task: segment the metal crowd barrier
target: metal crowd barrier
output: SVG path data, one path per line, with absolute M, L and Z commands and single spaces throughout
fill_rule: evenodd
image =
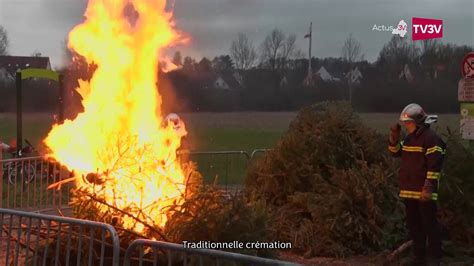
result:
M 250 156 L 250 160 L 255 160 L 260 154 L 260 156 L 272 150 L 273 149 L 255 149 L 257 150 L 253 150 Z
M 183 246 L 178 244 L 151 240 L 140 239 L 133 242 L 126 251 L 124 259 L 124 266 L 135 265 L 201 265 L 261 265 L 298 265 L 292 263 L 246 255 L 216 250 L 204 249 L 187 249 Z M 149 253 L 145 257 L 145 252 Z
M 181 157 L 186 156 L 190 160 L 197 163 L 199 172 L 203 175 L 205 184 L 211 184 L 215 183 L 220 186 L 229 191 L 237 191 L 241 189 L 242 179 L 245 175 L 250 159 L 250 155 L 245 151 L 180 151 L 178 153 Z
M 106 265 L 119 266 L 122 257 L 124 266 L 135 265 L 246 265 L 298 265 L 288 262 L 263 258 L 241 254 L 208 249 L 188 249 L 181 245 L 173 243 L 140 239 L 133 241 L 125 251 L 124 257 L 121 256 L 120 241 L 117 233 L 113 226 L 108 224 L 84 220 L 0 208 L 0 265 L 75 265 L 79 266 L 88 265 Z
M 68 209 L 67 205 L 70 199 L 70 189 L 74 186 L 73 182 L 63 184 L 59 190 L 55 189 L 47 189 L 50 185 L 70 177 L 70 173 L 60 167 L 58 163 L 49 162 L 39 157 L 28 157 L 30 158 L 0 159 L 0 175 L 3 179 L 0 183 L 0 208 L 6 208 L 23 210 L 28 211 L 36 211 L 44 213 L 50 212 L 54 213 L 57 210 Z M 249 154 L 247 151 L 178 151 L 179 156 L 185 156 L 198 164 L 198 169 L 205 178 L 205 183 L 209 184 L 215 182 L 227 191 L 236 192 L 242 189 L 243 178 L 246 174 L 249 163 L 260 155 L 268 151 L 267 149 L 258 149 Z
M 113 226 L 102 223 L 71 218 L 26 212 L 8 209 L 0 209 L 0 265 L 102 265 L 119 266 L 120 245 L 117 233 Z
M 205 183 L 210 184 L 215 183 L 220 186 L 226 191 L 231 192 L 237 192 L 242 189 L 243 179 L 245 176 L 249 165 L 251 161 L 255 160 L 260 156 L 271 149 L 257 149 L 249 153 L 246 151 L 197 151 L 181 150 L 177 152 L 181 159 L 186 158 L 184 161 L 190 160 L 196 162 L 198 166 L 198 171 L 203 175 Z
M 0 183 L 0 207 L 3 208 L 40 211 L 41 210 L 45 211 L 59 209 L 68 203 L 70 195 L 69 191 L 74 184 L 72 182 L 62 185 L 61 190 L 53 189 L 47 189 L 49 185 L 69 177 L 69 172 L 62 169 L 59 164 L 46 161 L 39 157 L 31 157 L 27 158 L 20 158 L 0 160 L 0 175 L 3 179 Z

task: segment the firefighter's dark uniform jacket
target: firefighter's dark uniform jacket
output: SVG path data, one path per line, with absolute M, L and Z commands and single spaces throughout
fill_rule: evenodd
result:
M 438 184 L 441 177 L 441 170 L 445 152 L 446 146 L 442 139 L 433 131 L 427 127 L 422 126 L 415 132 L 406 136 L 404 140 L 394 145 L 390 144 L 388 148 L 392 156 L 401 157 L 401 163 L 399 175 L 400 198 L 419 199 L 426 180 L 432 184 L 433 190 L 432 199 L 437 201 L 438 195 Z

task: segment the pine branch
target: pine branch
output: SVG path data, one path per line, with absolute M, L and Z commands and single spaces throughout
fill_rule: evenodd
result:
M 92 195 L 85 193 L 86 196 L 99 203 L 105 205 L 110 208 L 123 214 L 130 217 L 143 225 L 148 228 L 152 231 L 160 236 L 164 241 L 168 241 L 164 234 L 159 230 L 155 227 L 150 225 L 144 221 L 138 218 L 139 217 L 134 217 L 134 216 L 114 206 L 109 204 L 106 202 L 99 199 Z

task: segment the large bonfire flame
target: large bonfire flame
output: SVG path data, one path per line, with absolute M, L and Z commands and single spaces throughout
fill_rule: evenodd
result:
M 180 145 L 180 138 L 170 126 L 162 126 L 161 99 L 156 90 L 158 60 L 160 50 L 180 40 L 180 35 L 173 29 L 172 14 L 166 11 L 166 0 L 90 0 L 85 15 L 85 22 L 75 27 L 69 35 L 69 47 L 86 58 L 87 62 L 98 66 L 90 82 L 80 80 L 78 90 L 83 98 L 84 112 L 78 115 L 76 119 L 54 126 L 45 142 L 52 152 L 48 155 L 75 173 L 76 186 L 94 195 L 101 195 L 108 205 L 122 210 L 126 209 L 134 217 L 122 217 L 121 222 L 124 228 L 140 233 L 145 230 L 144 224 L 136 222 L 137 218 L 147 224 L 163 227 L 167 220 L 167 214 L 163 209 L 173 204 L 180 204 L 184 201 L 185 179 L 182 169 L 176 159 L 176 151 Z M 107 205 L 101 205 L 100 212 L 107 213 Z M 94 180 L 87 178 L 92 172 L 95 176 Z

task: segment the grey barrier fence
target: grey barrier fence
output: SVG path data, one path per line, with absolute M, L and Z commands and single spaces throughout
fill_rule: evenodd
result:
M 241 187 L 249 165 L 251 161 L 256 159 L 260 155 L 270 150 L 268 149 L 258 149 L 249 153 L 246 151 L 186 151 L 188 150 L 178 151 L 178 154 L 181 158 L 186 157 L 186 161 L 188 159 L 197 163 L 199 172 L 203 175 L 207 184 L 214 183 L 214 182 L 221 186 L 227 190 L 239 190 Z
M 128 248 L 125 254 L 124 261 L 124 266 L 135 265 L 201 265 L 261 265 L 299 265 L 288 262 L 263 258 L 241 254 L 222 251 L 218 250 L 202 249 L 189 249 L 181 245 L 173 243 L 140 239 L 134 241 Z M 147 256 L 144 255 L 147 250 Z
M 0 175 L 3 179 L 0 183 L 0 208 L 6 208 L 33 211 L 47 212 L 65 209 L 70 199 L 70 189 L 74 186 L 73 182 L 63 184 L 55 189 L 48 189 L 49 186 L 70 177 L 70 173 L 60 167 L 58 163 L 50 162 L 45 160 L 40 157 L 28 157 L 30 158 L 0 159 Z M 231 191 L 240 191 L 250 161 L 254 160 L 260 155 L 268 151 L 267 149 L 258 149 L 250 153 L 243 151 L 178 151 L 179 156 L 185 156 L 198 164 L 198 169 L 204 177 L 207 184 L 215 182 L 226 190 Z
M 257 157 L 262 155 L 272 150 L 273 149 L 255 149 L 257 150 L 253 150 L 250 156 L 250 160 L 255 160 Z
M 86 265 L 107 265 L 118 266 L 122 257 L 124 266 L 133 265 L 298 265 L 288 262 L 210 249 L 188 249 L 181 245 L 173 243 L 140 239 L 133 241 L 122 255 L 118 235 L 114 227 L 108 224 L 78 219 L 27 212 L 0 208 L 0 265 L 75 265 L 79 266 Z
M 64 184 L 60 190 L 56 189 L 48 189 L 49 186 L 59 181 L 69 177 L 69 172 L 61 168 L 58 163 L 55 163 L 44 160 L 40 157 L 30 157 L 28 158 L 20 158 L 0 160 L 0 175 L 3 179 L 0 183 L 0 208 L 6 208 L 26 210 L 45 211 L 56 209 L 61 209 L 62 205 L 67 205 L 70 195 L 69 191 L 74 184 L 72 182 Z
M 105 265 L 119 266 L 120 245 L 117 233 L 113 226 L 102 223 L 84 220 L 6 209 L 0 209 L 0 265 Z
M 238 187 L 242 184 L 242 179 L 244 176 L 251 156 L 245 151 L 190 151 L 180 153 L 181 156 L 187 156 L 189 160 L 197 163 L 198 169 L 205 179 L 205 183 L 209 184 L 214 182 L 226 189 L 232 189 Z

